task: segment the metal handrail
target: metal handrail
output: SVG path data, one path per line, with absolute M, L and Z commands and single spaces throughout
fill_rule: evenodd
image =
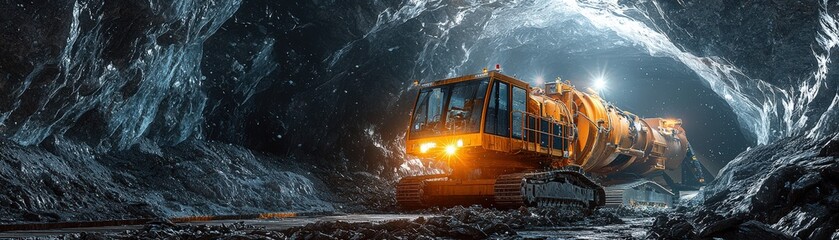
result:
M 541 146 L 541 142 L 539 142 L 543 134 L 544 135 L 548 136 L 548 145 L 547 150 L 549 155 L 552 154 L 553 146 L 553 141 L 557 138 L 565 140 L 573 141 L 573 137 L 566 136 L 561 133 L 552 133 L 552 131 L 546 131 L 539 129 L 527 127 L 529 116 L 533 118 L 536 124 L 541 125 L 542 119 L 551 124 L 548 126 L 554 125 L 565 126 L 566 128 L 570 126 L 569 124 L 550 118 L 545 118 L 539 115 L 534 114 L 522 111 L 514 111 L 513 114 L 518 113 L 522 115 L 521 132 L 520 140 L 525 144 L 533 144 L 533 148 L 535 150 L 537 145 Z M 535 139 L 530 139 L 530 134 L 533 134 Z M 561 132 L 567 131 L 565 129 Z

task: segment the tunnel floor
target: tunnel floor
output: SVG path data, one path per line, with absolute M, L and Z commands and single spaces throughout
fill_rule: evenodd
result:
M 518 231 L 514 234 L 495 237 L 508 238 L 536 238 L 559 239 L 614 239 L 619 238 L 623 239 L 632 238 L 639 239 L 644 237 L 654 218 L 650 217 L 623 217 L 624 223 L 597 225 L 576 224 L 569 226 L 535 228 Z M 200 222 L 182 223 L 176 224 L 182 226 L 231 226 L 237 224 L 242 224 L 269 232 L 286 230 L 293 227 L 300 227 L 319 222 L 331 222 L 340 221 L 350 223 L 384 223 L 397 220 L 408 220 L 412 221 L 420 217 L 427 218 L 439 216 L 435 214 L 347 214 L 344 215 L 300 217 L 262 220 L 223 220 Z M 0 232 L 0 238 L 62 238 L 94 234 L 108 237 L 125 236 L 126 231 L 134 231 L 143 229 L 148 225 L 129 225 L 120 226 L 85 228 L 73 228 L 46 230 L 20 231 Z

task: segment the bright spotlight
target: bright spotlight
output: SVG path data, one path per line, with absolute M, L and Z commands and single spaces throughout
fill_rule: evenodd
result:
M 448 145 L 450 146 L 446 146 L 445 151 L 446 154 L 450 156 L 455 154 L 457 149 L 456 146 L 452 145 Z
M 594 89 L 599 91 L 605 89 L 607 84 L 605 79 L 604 79 L 601 77 L 595 79 L 592 86 L 593 86 Z

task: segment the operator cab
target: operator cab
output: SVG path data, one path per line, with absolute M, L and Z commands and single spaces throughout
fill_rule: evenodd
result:
M 530 98 L 530 86 L 523 81 L 504 75 L 497 71 L 490 71 L 481 74 L 469 75 L 423 84 L 414 107 L 406 147 L 409 154 L 424 157 L 457 157 L 461 159 L 469 158 L 470 150 L 490 150 L 480 151 L 481 159 L 498 157 L 525 149 L 562 157 L 568 143 L 560 137 L 564 127 L 558 122 L 542 117 L 543 105 Z
M 423 138 L 459 134 L 478 133 L 481 128 L 482 111 L 485 103 L 486 93 L 490 78 L 486 78 L 458 82 L 424 88 L 420 91 L 414 112 L 410 132 L 411 139 Z

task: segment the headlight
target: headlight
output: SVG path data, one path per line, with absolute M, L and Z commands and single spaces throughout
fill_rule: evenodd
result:
M 453 145 L 448 145 L 450 146 L 446 146 L 445 151 L 446 154 L 452 156 L 450 155 L 454 155 L 456 153 L 457 147 Z
M 428 143 L 424 143 L 420 145 L 420 152 L 422 153 L 426 153 L 432 148 L 436 147 L 436 143 L 430 142 Z

